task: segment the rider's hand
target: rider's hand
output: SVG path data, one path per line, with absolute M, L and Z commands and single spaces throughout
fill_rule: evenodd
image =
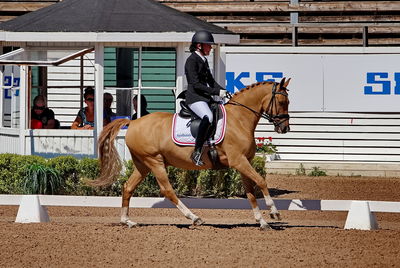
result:
M 225 98 L 226 96 L 227 90 L 225 89 L 220 89 L 220 91 L 219 95 L 221 98 Z
M 217 95 L 213 95 L 212 98 L 214 101 L 215 102 L 219 103 L 223 103 L 223 98 L 221 98 L 221 97 Z

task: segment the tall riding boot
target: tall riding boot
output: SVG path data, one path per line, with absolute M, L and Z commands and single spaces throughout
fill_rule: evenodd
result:
M 207 116 L 204 116 L 201 122 L 200 123 L 198 133 L 196 138 L 195 147 L 195 148 L 191 156 L 191 158 L 194 164 L 198 166 L 202 166 L 205 164 L 204 163 L 201 158 L 202 157 L 203 145 L 206 140 L 208 137 L 207 136 L 209 132 L 210 125 L 209 120 Z

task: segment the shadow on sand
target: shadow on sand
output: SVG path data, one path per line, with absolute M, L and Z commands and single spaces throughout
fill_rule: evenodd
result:
M 278 197 L 282 195 L 293 193 L 297 193 L 300 191 L 293 191 L 284 189 L 270 188 L 269 187 L 269 192 L 272 198 L 273 197 Z
M 204 226 L 209 227 L 220 229 L 224 229 L 247 228 L 259 228 L 260 224 L 251 224 L 247 223 L 233 224 L 209 224 L 205 223 L 200 226 L 194 226 L 190 224 L 140 224 L 140 222 L 136 228 L 154 226 L 173 226 L 180 229 L 198 229 Z M 268 222 L 272 230 L 283 230 L 293 228 L 330 228 L 339 229 L 339 226 L 316 225 L 291 225 L 287 222 Z M 114 223 L 116 224 L 111 224 L 112 226 L 116 226 L 121 224 Z

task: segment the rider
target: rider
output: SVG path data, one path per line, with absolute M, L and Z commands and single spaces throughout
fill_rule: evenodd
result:
M 185 72 L 188 84 L 186 95 L 186 102 L 191 110 L 202 119 L 199 128 L 195 144 L 195 148 L 191 156 L 192 160 L 196 165 L 201 166 L 205 163 L 201 160 L 203 144 L 207 138 L 208 131 L 213 119 L 213 115 L 209 106 L 213 95 L 219 95 L 225 91 L 220 85 L 216 83 L 210 71 L 208 63 L 205 56 L 209 55 L 214 43 L 214 39 L 211 33 L 204 30 L 196 32 L 193 36 L 190 48 L 191 55 L 187 59 L 185 65 Z

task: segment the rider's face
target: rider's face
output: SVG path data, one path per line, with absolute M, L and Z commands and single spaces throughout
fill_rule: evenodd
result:
M 208 56 L 209 55 L 212 48 L 213 47 L 209 44 L 203 44 L 203 49 L 205 56 Z
M 210 54 L 212 47 L 212 45 L 208 44 L 198 44 L 198 48 L 199 48 L 201 53 L 205 56 L 208 56 Z

